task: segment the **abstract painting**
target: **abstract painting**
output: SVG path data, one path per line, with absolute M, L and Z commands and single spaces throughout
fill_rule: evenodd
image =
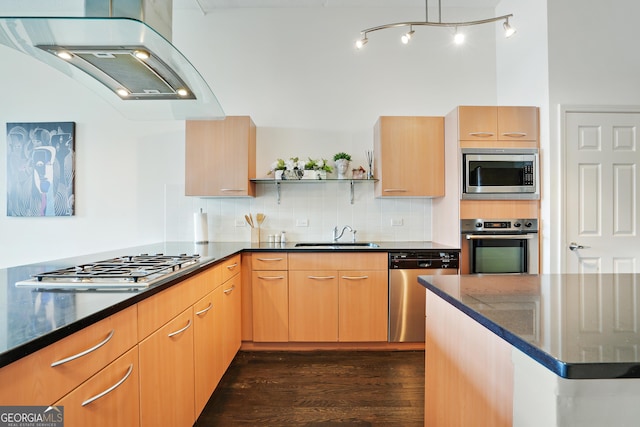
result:
M 74 215 L 74 188 L 75 122 L 46 122 L 44 123 L 7 123 L 7 216 L 17 217 L 68 216 Z

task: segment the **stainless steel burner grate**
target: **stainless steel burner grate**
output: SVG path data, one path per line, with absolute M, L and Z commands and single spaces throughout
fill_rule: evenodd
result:
M 151 255 L 141 254 L 142 255 L 123 256 L 92 263 L 88 263 L 66 268 L 35 274 L 32 279 L 15 283 L 18 286 L 27 286 L 50 289 L 61 288 L 75 288 L 80 289 L 109 288 L 115 289 L 130 288 L 134 289 L 146 287 L 155 281 L 188 266 L 196 263 L 201 256 L 183 254 L 175 256 L 160 254 Z

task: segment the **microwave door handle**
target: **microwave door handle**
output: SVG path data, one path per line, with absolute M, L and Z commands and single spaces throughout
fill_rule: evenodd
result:
M 466 235 L 466 239 L 469 240 L 498 239 L 533 239 L 533 232 L 528 234 L 506 235 L 476 235 L 470 234 Z

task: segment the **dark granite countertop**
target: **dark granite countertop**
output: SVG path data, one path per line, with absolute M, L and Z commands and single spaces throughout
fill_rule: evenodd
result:
M 360 247 L 339 249 L 297 248 L 294 242 L 282 244 L 235 242 L 219 242 L 204 244 L 195 244 L 191 242 L 162 242 L 52 261 L 0 269 L 0 323 L 0 368 L 136 303 L 178 282 L 207 268 L 221 260 L 243 251 L 265 252 L 286 251 L 332 252 L 341 251 L 373 251 L 384 252 L 398 250 L 457 249 L 431 242 L 376 242 L 379 246 L 374 248 Z M 40 273 L 121 256 L 138 255 L 143 253 L 172 255 L 183 254 L 200 254 L 200 262 L 145 289 L 133 291 L 50 290 L 46 291 L 15 287 L 15 283 Z
M 640 352 L 636 351 L 640 343 L 640 312 L 638 308 L 640 300 L 640 276 L 633 274 L 559 274 L 555 275 L 472 275 L 450 276 L 420 276 L 418 280 L 429 290 L 449 303 L 559 376 L 570 379 L 595 379 L 640 378 Z

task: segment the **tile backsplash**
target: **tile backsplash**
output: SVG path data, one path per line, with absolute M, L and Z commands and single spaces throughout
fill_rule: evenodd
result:
M 201 198 L 184 196 L 184 185 L 165 185 L 165 241 L 179 240 L 188 241 L 194 239 L 194 226 L 193 213 L 202 211 L 207 213 L 209 241 L 250 241 L 251 231 L 244 218 L 245 214 L 252 213 L 254 218 L 259 211 L 267 216 L 261 228 L 262 240 L 266 241 L 268 235 L 286 231 L 288 241 L 331 241 L 333 227 L 349 225 L 357 231 L 357 241 L 431 241 L 431 200 L 423 198 L 402 198 L 386 199 L 374 198 L 373 182 L 362 182 L 354 185 L 354 203 L 350 204 L 350 189 L 349 180 L 340 181 L 281 184 L 281 199 L 278 205 L 275 183 L 257 183 L 257 198 Z M 351 237 L 350 233 L 341 239 L 348 241 Z

